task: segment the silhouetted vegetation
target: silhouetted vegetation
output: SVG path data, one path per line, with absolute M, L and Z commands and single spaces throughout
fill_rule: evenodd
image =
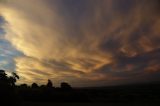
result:
M 28 84 L 15 85 L 16 81 L 20 78 L 19 77 L 16 73 L 12 73 L 12 75 L 8 77 L 4 70 L 0 70 L 0 99 L 3 101 L 19 101 L 25 101 L 42 102 L 88 102 L 88 100 L 84 95 L 79 93 L 75 90 L 73 90 L 71 86 L 67 83 L 66 82 L 62 82 L 59 88 L 54 87 L 52 81 L 50 80 L 47 81 L 49 82 L 45 85 L 38 86 L 38 84 L 36 83 L 31 84 L 31 86 L 26 85 Z
M 61 89 L 64 90 L 72 90 L 71 86 L 67 83 L 66 82 L 62 82 L 61 85 Z
M 53 86 L 52 81 L 50 80 L 48 80 L 47 86 L 48 88 L 52 88 Z
M 10 104 L 16 103 L 27 102 L 36 102 L 40 103 L 41 102 L 45 102 L 49 103 L 50 102 L 54 103 L 61 102 L 65 102 L 70 103 L 75 102 L 88 103 L 103 102 L 112 103 L 116 102 L 123 103 L 130 103 L 151 102 L 158 103 L 160 100 L 160 84 L 145 84 L 135 85 L 117 86 L 107 87 L 87 88 L 72 88 L 70 84 L 63 82 L 61 83 L 59 88 L 54 87 L 54 85 L 51 80 L 48 80 L 48 83 L 45 85 L 41 85 L 39 86 L 38 84 L 34 83 L 30 86 L 26 84 L 17 85 L 15 84 L 19 77 L 16 73 L 12 73 L 12 75 L 8 77 L 4 70 L 0 70 L 0 101 Z M 8 101 L 10 102 L 5 102 Z

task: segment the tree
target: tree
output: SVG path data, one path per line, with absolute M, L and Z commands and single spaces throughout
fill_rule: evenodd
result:
M 50 80 L 48 80 L 47 86 L 48 88 L 52 88 L 53 86 L 52 81 Z
M 15 82 L 16 84 L 17 79 L 19 79 L 19 76 L 15 73 L 13 71 L 12 76 L 8 77 L 6 73 L 5 74 L 5 70 L 0 70 L 0 83 L 4 85 L 15 86 Z
M 62 82 L 61 85 L 61 89 L 66 90 L 71 90 L 72 88 L 68 83 L 64 82 Z
M 8 85 L 9 84 L 7 75 L 4 70 L 0 70 L 0 84 L 3 85 L 1 84 L 5 85 Z
M 39 87 L 37 83 L 33 83 L 32 86 L 32 88 L 38 88 Z
M 28 88 L 28 85 L 26 84 L 22 84 L 18 87 L 23 88 Z
M 9 81 L 11 86 L 15 86 L 15 84 L 17 80 L 18 78 L 19 80 L 19 76 L 15 73 L 13 71 L 12 76 L 9 77 Z
M 2 81 L 7 80 L 7 75 L 4 70 L 0 70 L 0 80 Z

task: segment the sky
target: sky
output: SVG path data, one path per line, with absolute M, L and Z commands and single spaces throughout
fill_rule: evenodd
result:
M 27 83 L 28 84 L 35 82 L 39 84 L 46 84 L 47 80 L 50 78 L 57 87 L 59 83 L 65 81 L 76 87 L 97 86 L 102 86 L 126 84 L 160 81 L 160 5 L 160 0 L 0 0 L 0 68 L 4 69 L 8 72 L 6 73 L 15 72 L 21 77 L 17 84 Z

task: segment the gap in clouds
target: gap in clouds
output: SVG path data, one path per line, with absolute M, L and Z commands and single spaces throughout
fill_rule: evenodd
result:
M 16 65 L 14 60 L 17 56 L 22 55 L 21 53 L 16 50 L 16 48 L 14 48 L 10 42 L 5 39 L 5 35 L 6 33 L 3 27 L 6 22 L 2 16 L 0 16 L 0 65 L 1 69 L 5 69 L 8 73 L 10 73 L 14 71 L 16 71 Z

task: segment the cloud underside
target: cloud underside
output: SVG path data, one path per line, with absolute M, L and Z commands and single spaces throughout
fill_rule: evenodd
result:
M 158 10 L 159 4 L 158 0 L 151 1 L 149 0 L 136 0 L 132 1 L 128 0 L 122 0 L 118 1 L 114 0 L 84 0 L 80 1 L 68 0 L 67 2 L 64 0 L 33 0 L 28 1 L 24 0 L 12 0 L 5 3 L 0 3 L 0 13 L 6 22 L 3 28 L 6 32 L 5 37 L 16 49 L 25 55 L 15 58 L 16 71 L 21 77 L 20 83 L 29 83 L 33 82 L 42 83 L 46 83 L 46 79 L 52 79 L 54 83 L 58 83 L 62 81 L 66 81 L 69 82 L 75 86 L 93 86 L 97 85 L 127 83 L 145 81 L 158 80 L 158 77 L 160 68 L 159 64 L 160 60 L 159 52 L 160 54 L 160 18 Z

